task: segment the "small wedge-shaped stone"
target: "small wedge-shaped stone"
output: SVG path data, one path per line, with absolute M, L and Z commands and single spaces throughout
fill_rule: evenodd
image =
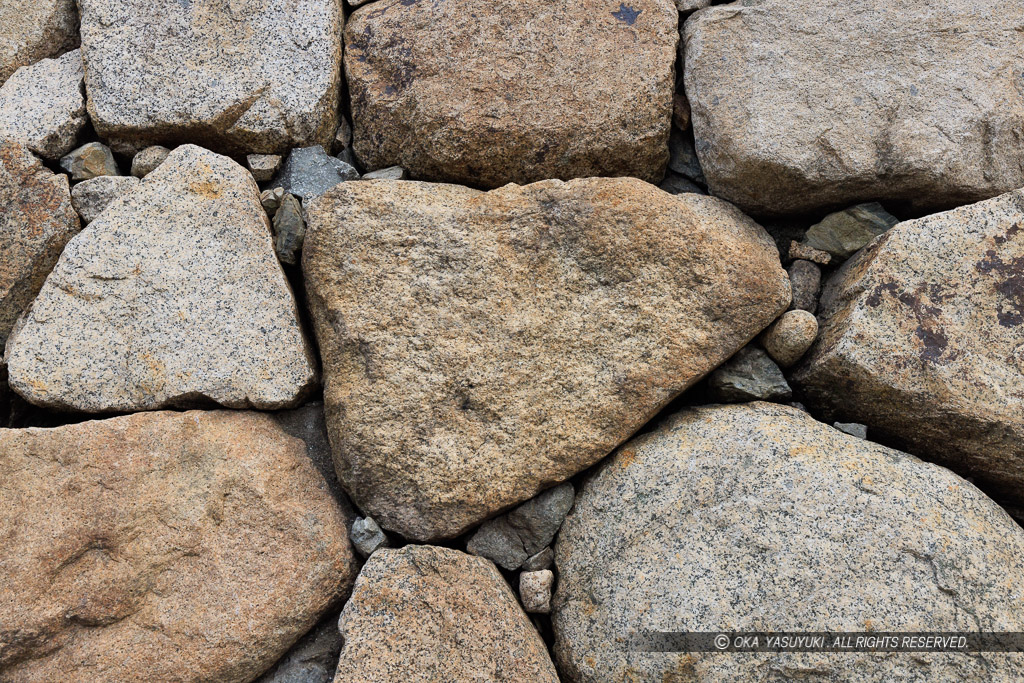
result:
M 491 187 L 548 179 L 596 176 L 631 176 L 658 183 L 663 177 L 668 159 L 667 143 L 671 124 L 679 14 L 672 0 L 447 0 L 440 2 L 405 0 L 379 0 L 352 13 L 345 30 L 345 70 L 352 98 L 354 150 L 361 164 L 370 170 L 399 165 L 414 178 Z
M 304 442 L 285 433 L 270 416 L 232 411 L 145 413 L 48 429 L 0 430 L 0 597 L 0 679 L 6 683 L 164 681 L 184 683 L 247 683 L 272 664 L 331 607 L 346 596 L 359 569 L 347 538 L 345 510 L 336 502 L 306 454 Z
M 473 681 L 479 683 L 555 683 L 559 680 L 544 643 L 493 563 L 452 549 L 430 546 L 409 545 L 401 549 L 382 549 L 373 554 L 362 569 L 339 623 L 344 643 L 334 683 L 391 683 L 397 681 Z
M 307 292 L 324 363 L 326 412 L 340 478 L 363 510 L 385 528 L 418 541 L 452 537 L 592 465 L 640 427 L 664 405 L 734 353 L 790 304 L 789 282 L 768 233 L 727 203 L 699 195 L 672 196 L 640 180 L 596 178 L 509 186 L 486 193 L 460 186 L 403 181 L 345 182 L 307 205 L 309 225 L 303 260 Z
M 338 124 L 341 55 L 342 11 L 340 0 L 81 0 L 82 49 L 85 57 L 89 113 L 97 132 L 118 152 L 128 154 L 152 144 L 172 145 L 192 141 L 229 154 L 282 153 L 292 147 L 319 144 L 329 146 Z
M 17 140 L 25 144 L 34 152 L 47 159 L 59 159 L 74 148 L 79 134 L 87 121 L 85 99 L 82 84 L 84 76 L 80 50 L 74 50 L 56 59 L 45 59 L 31 66 L 20 68 L 0 89 L 0 138 Z
M 793 378 L 814 406 L 828 412 L 829 419 L 866 424 L 873 438 L 897 444 L 926 459 L 933 459 L 975 480 L 991 495 L 1024 503 L 1024 189 L 991 200 L 899 224 L 863 250 L 832 277 L 822 293 L 819 337 Z
M 212 403 L 234 408 L 274 409 L 296 405 L 316 383 L 315 362 L 301 329 L 293 295 L 274 253 L 268 221 L 251 175 L 234 161 L 189 144 L 178 148 L 131 192 L 115 201 L 68 245 L 19 330 L 12 334 L 7 348 L 11 387 L 30 402 L 46 407 L 93 412 L 142 410 Z
M 5 342 L 17 318 L 36 296 L 49 273 L 56 263 L 65 245 L 80 229 L 79 217 L 73 208 L 67 176 L 52 173 L 22 144 L 0 141 L 0 350 Z
M 851 0 L 824 3 L 819 0 L 753 0 L 709 7 L 688 18 L 684 29 L 686 93 L 691 105 L 697 152 L 712 193 L 756 214 L 797 213 L 827 207 L 843 208 L 859 201 L 901 200 L 923 209 L 942 209 L 989 198 L 1024 185 L 1024 83 L 1024 4 L 1017 0 Z
M 19 68 L 32 64 L 47 57 L 55 56 L 78 45 L 78 18 L 75 0 L 0 0 L 0 86 Z
M 1024 629 L 1024 605 L 1019 588 L 1024 582 L 1024 530 L 980 490 L 946 469 L 835 430 L 790 407 L 753 403 L 740 406 L 711 406 L 685 410 L 669 418 L 656 430 L 628 442 L 584 484 L 556 542 L 558 585 L 553 606 L 556 656 L 564 679 L 571 682 L 674 681 L 749 683 L 771 680 L 890 682 L 1018 681 L 1024 679 L 1024 656 L 987 651 L 982 657 L 959 652 L 880 654 L 869 652 L 781 652 L 742 653 L 659 651 L 657 634 L 742 631 L 851 632 L 1018 632 Z

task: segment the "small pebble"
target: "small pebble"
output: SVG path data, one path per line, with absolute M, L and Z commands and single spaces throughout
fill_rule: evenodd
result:
M 760 342 L 769 355 L 780 367 L 785 368 L 792 366 L 803 356 L 813 343 L 817 336 L 818 330 L 818 324 L 814 314 L 800 309 L 785 312 L 761 335 Z
M 401 166 L 393 166 L 387 168 L 381 169 L 367 173 L 363 176 L 363 180 L 403 180 L 407 178 L 407 173 Z
M 140 151 L 134 156 L 131 166 L 131 175 L 137 178 L 143 178 L 157 168 L 169 155 L 171 151 L 167 148 L 162 146 L 150 146 Z
M 258 154 L 251 154 L 246 157 L 247 165 L 254 179 L 259 183 L 270 181 L 279 170 L 282 164 L 283 159 L 280 155 Z
M 880 235 L 885 233 L 899 222 L 897 218 L 890 214 L 877 201 L 854 206 L 842 211 L 830 214 L 821 221 L 808 229 L 803 241 L 806 245 L 829 253 L 832 257 L 832 262 L 836 264 L 843 262 Z
M 810 261 L 822 265 L 827 265 L 831 262 L 832 258 L 830 254 L 826 252 L 796 241 L 791 241 L 789 251 L 789 260 L 796 260 L 798 259 Z
M 306 231 L 306 227 L 300 202 L 292 194 L 285 194 L 273 218 L 273 228 L 275 237 L 274 246 L 278 257 L 281 262 L 290 265 L 296 265 L 300 259 Z
M 554 581 L 554 575 L 552 571 L 545 569 L 537 571 L 525 571 L 520 574 L 520 596 L 525 611 L 529 613 L 548 614 L 551 608 L 550 604 L 551 600 Z
M 86 180 L 106 175 L 113 176 L 121 175 L 110 148 L 100 142 L 92 142 L 77 148 L 61 159 L 60 164 L 63 169 L 71 174 L 71 180 L 76 181 Z
M 271 218 L 274 216 L 279 208 L 286 193 L 283 188 L 278 187 L 261 192 L 261 204 Z
M 370 517 L 357 517 L 352 526 L 350 537 L 353 544 L 359 553 L 364 557 L 368 557 L 378 549 L 389 546 L 389 542 L 387 537 L 374 520 Z
M 352 131 L 350 123 L 346 117 L 342 117 L 341 122 L 336 131 L 332 146 L 332 151 L 336 154 L 349 147 L 352 141 Z

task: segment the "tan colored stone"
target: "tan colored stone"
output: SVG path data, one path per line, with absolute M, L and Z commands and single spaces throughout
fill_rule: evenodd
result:
M 49 429 L 0 430 L 0 538 L 0 679 L 8 683 L 175 681 L 183 683 L 245 683 L 274 663 L 332 605 L 345 597 L 358 569 L 347 537 L 345 516 L 305 453 L 303 442 L 284 433 L 268 415 L 220 411 L 140 414 Z
M 819 314 L 822 327 L 818 341 L 793 377 L 812 405 L 828 412 L 829 419 L 866 424 L 873 436 L 972 477 L 991 495 L 1024 502 L 1024 189 L 987 201 L 900 224 L 865 248 L 830 279 L 823 292 Z
M 234 408 L 276 409 L 296 406 L 317 384 L 317 363 L 303 333 L 294 297 L 273 249 L 269 223 L 250 173 L 230 159 L 189 144 L 177 148 L 161 165 L 113 203 L 68 244 L 20 328 L 12 335 L 6 351 L 12 389 L 37 406 L 88 412 L 132 411 L 217 404 Z
M 1021 95 L 1024 69 L 1024 4 L 1017 0 L 855 0 L 823 3 L 818 0 L 754 0 L 710 7 L 693 15 L 684 25 L 685 79 L 700 160 L 712 192 L 754 214 L 795 213 L 865 201 L 903 200 L 919 209 L 942 209 L 995 196 L 1024 185 L 1024 99 Z
M 818 332 L 818 324 L 814 314 L 804 310 L 792 310 L 786 312 L 763 333 L 760 339 L 762 345 L 772 359 L 782 368 L 790 367 L 798 361 L 814 342 Z
M 143 178 L 157 168 L 170 154 L 171 150 L 165 147 L 158 145 L 154 145 L 146 148 L 140 151 L 133 157 L 130 171 L 132 176 L 139 178 Z
M 0 0 L 0 86 L 19 68 L 72 49 L 78 45 L 78 18 L 75 0 Z
M 794 240 L 790 242 L 789 255 L 789 259 L 794 260 L 803 260 L 822 265 L 827 265 L 831 262 L 832 258 L 829 253 Z
M 764 230 L 724 201 L 697 195 L 672 196 L 639 180 L 599 178 L 506 187 L 486 193 L 464 187 L 405 181 L 346 182 L 306 205 L 309 224 L 303 259 L 306 287 L 324 364 L 327 418 L 340 477 L 359 505 L 384 528 L 418 541 L 453 537 L 598 461 L 678 395 L 744 345 L 788 306 L 791 292 L 774 245 Z
M 71 190 L 73 206 L 80 216 L 84 224 L 88 224 L 94 220 L 112 203 L 125 194 L 132 191 L 138 187 L 140 181 L 138 177 L 126 176 L 103 175 L 77 183 Z
M 1024 654 L 989 652 L 977 657 L 958 653 L 791 653 L 645 652 L 655 641 L 640 632 L 799 631 L 879 631 L 1017 632 L 1023 630 L 1024 531 L 978 489 L 946 469 L 832 429 L 794 408 L 753 402 L 740 406 L 709 406 L 685 410 L 623 446 L 585 484 L 557 539 L 556 556 L 559 580 L 553 606 L 556 657 L 565 680 L 573 682 L 686 681 L 725 683 L 783 680 L 866 682 L 1018 681 L 1024 679 Z
M 443 547 L 410 545 L 398 550 L 382 549 L 373 554 L 362 569 L 339 623 L 344 643 L 334 683 L 392 683 L 396 681 L 472 681 L 482 683 L 557 683 L 558 676 L 543 642 L 498 571 L 489 561 Z
M 21 68 L 0 87 L 0 138 L 16 140 L 25 144 L 35 153 L 47 159 L 59 159 L 73 148 L 81 131 L 87 123 L 85 100 L 82 85 L 84 75 L 80 51 L 75 49 L 56 59 L 45 59 L 33 65 Z
M 524 571 L 520 574 L 519 590 L 524 610 L 530 613 L 549 614 L 551 606 L 551 601 L 554 578 L 553 572 L 547 569 L 536 571 Z
M 673 0 L 633 0 L 624 4 L 602 0 L 447 0 L 443 2 L 412 2 L 408 0 L 379 0 L 352 13 L 345 30 L 345 70 L 352 99 L 355 154 L 368 171 L 396 165 L 407 169 L 411 177 L 489 187 L 547 179 L 598 176 L 632 176 L 659 183 L 669 158 L 666 147 L 672 116 L 678 16 Z
M 80 228 L 79 218 L 72 205 L 67 177 L 50 172 L 22 144 L 0 141 L 0 214 L 0 349 L 5 342 L 17 318 L 36 296 L 48 274 L 56 263 L 66 243 Z

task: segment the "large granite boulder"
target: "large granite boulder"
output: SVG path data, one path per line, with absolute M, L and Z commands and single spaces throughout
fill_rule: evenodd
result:
M 416 178 L 490 187 L 548 179 L 596 176 L 632 176 L 660 183 L 668 160 L 667 145 L 672 115 L 678 16 L 673 0 L 633 0 L 625 5 L 616 0 L 447 0 L 443 2 L 408 0 L 379 0 L 352 13 L 345 30 L 345 70 L 352 99 L 354 150 L 361 163 L 372 170 L 398 165 Z
M 80 230 L 79 218 L 72 205 L 67 176 L 52 173 L 24 146 L 18 143 L 0 141 L 0 260 L 0 350 L 5 342 L 17 318 L 36 296 L 67 242 Z
M 935 460 L 975 480 L 991 495 L 1024 503 L 1024 189 L 973 205 L 901 223 L 863 250 L 828 281 L 821 300 L 819 339 L 793 378 L 810 402 L 836 419 L 867 424 L 873 437 L 893 442 L 926 459 Z
M 757 0 L 710 7 L 695 14 L 685 24 L 685 80 L 700 161 L 712 192 L 754 214 L 791 213 L 870 200 L 904 200 L 920 208 L 946 208 L 991 197 L 1024 185 L 1024 99 L 1021 94 L 1024 65 L 1024 5 L 1017 0 L 855 0 L 827 3 L 815 0 Z
M 72 49 L 78 45 L 78 16 L 75 0 L 0 0 L 0 86 L 19 68 Z
M 303 258 L 306 288 L 324 365 L 327 420 L 341 481 L 360 507 L 386 529 L 423 541 L 452 537 L 595 463 L 658 412 L 665 404 L 735 352 L 789 306 L 789 284 L 769 235 L 728 203 L 698 195 L 673 196 L 636 179 L 584 179 L 509 186 L 486 193 L 460 186 L 379 180 L 344 183 L 307 205 L 309 228 Z
M 715 652 L 661 652 L 657 633 L 737 631 L 970 631 L 1020 632 L 1024 627 L 1024 603 L 1019 592 L 1024 578 L 1024 530 L 974 486 L 945 469 L 830 428 L 797 409 L 761 403 L 738 406 L 710 406 L 680 411 L 654 430 L 627 443 L 586 482 L 559 535 L 556 552 L 559 581 L 553 612 L 556 657 L 568 681 L 762 681 L 766 680 L 911 681 L 1022 680 L 1024 655 L 991 653 L 973 657 L 959 652 L 888 655 L 864 652 L 730 654 Z
M 80 0 L 82 45 L 85 62 L 89 113 L 98 134 L 121 153 L 130 154 L 152 144 L 195 143 L 230 154 L 281 153 L 292 147 L 331 143 L 338 121 L 343 16 L 340 0 L 203 0 Z
M 178 681 L 182 683 L 246 683 L 270 666 L 331 607 L 346 596 L 359 569 L 347 538 L 345 514 L 306 455 L 302 442 L 284 433 L 270 417 L 253 413 L 220 411 L 140 414 L 49 429 L 0 430 L 0 538 L 0 679 L 6 682 L 81 681 L 116 683 L 127 681 Z
M 41 156 L 51 160 L 60 159 L 75 147 L 78 136 L 87 122 L 85 99 L 82 87 L 84 75 L 80 50 L 73 50 L 56 59 L 45 59 L 35 64 L 20 69 L 0 87 L 0 138 L 19 141 Z
M 499 572 L 489 561 L 446 548 L 410 545 L 400 549 L 383 549 L 373 553 L 358 577 L 351 598 L 342 612 L 339 625 L 344 643 L 334 683 L 391 683 L 395 681 L 472 681 L 480 683 L 555 683 L 559 680 L 546 647 Z
M 193 145 L 179 147 L 132 191 L 116 200 L 69 243 L 20 328 L 11 335 L 6 352 L 12 389 L 38 406 L 91 412 L 149 410 L 163 407 L 217 404 L 234 408 L 274 409 L 295 406 L 316 384 L 316 362 L 302 332 L 294 298 L 273 249 L 268 221 L 252 176 L 236 162 Z

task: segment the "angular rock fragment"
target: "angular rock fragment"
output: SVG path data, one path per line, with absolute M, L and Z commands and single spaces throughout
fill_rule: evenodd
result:
M 864 652 L 792 653 L 644 652 L 655 643 L 642 632 L 789 631 L 1018 631 L 1024 628 L 1024 609 L 1018 589 L 1024 579 L 1024 531 L 977 488 L 947 470 L 895 451 L 836 431 L 789 407 L 757 403 L 689 409 L 669 418 L 660 428 L 627 443 L 583 485 L 575 507 L 562 528 L 555 551 L 559 580 L 553 606 L 555 651 L 563 676 L 570 681 L 765 681 L 765 671 L 788 672 L 774 678 L 868 681 L 915 680 L 927 681 L 1020 680 L 1024 675 L 1024 661 L 1019 654 L 907 653 L 882 656 Z
M 104 175 L 78 183 L 73 187 L 71 193 L 73 206 L 82 218 L 83 223 L 88 224 L 94 220 L 116 199 L 138 187 L 140 180 L 133 176 L 110 176 Z
M 553 559 L 553 551 L 550 546 L 528 558 L 522 565 L 522 570 L 529 572 L 547 569 L 552 565 Z
M 285 195 L 285 190 L 279 187 L 271 190 L 266 190 L 261 193 L 260 198 L 261 204 L 268 214 L 268 216 L 273 217 L 278 209 Z
M 90 142 L 76 149 L 65 156 L 60 161 L 61 167 L 71 175 L 71 179 L 75 181 L 81 181 L 103 176 L 120 176 L 120 171 L 109 147 L 99 142 Z
M 517 569 L 529 558 L 550 544 L 572 506 L 574 498 L 574 487 L 567 482 L 547 490 L 508 513 L 484 523 L 467 544 L 467 552 L 487 558 L 509 571 Z
M 407 0 L 382 0 L 354 11 L 345 28 L 345 70 L 352 99 L 355 153 L 364 167 L 376 169 L 399 164 L 414 178 L 492 187 L 551 178 L 631 176 L 658 183 L 668 161 L 666 145 L 671 119 L 679 14 L 672 0 L 633 0 L 626 4 L 604 0 L 448 0 L 444 2 L 411 2 Z
M 299 263 L 306 232 L 306 227 L 300 202 L 292 194 L 285 194 L 281 200 L 273 218 L 274 246 L 276 254 L 281 262 L 290 265 L 295 265 Z
M 279 411 L 272 415 L 283 430 L 290 435 L 305 442 L 307 455 L 324 478 L 330 490 L 343 510 L 347 526 L 350 526 L 355 517 L 350 502 L 339 484 L 335 470 L 325 420 L 322 402 L 313 402 L 295 409 Z
M 1024 500 L 1024 189 L 985 202 L 899 224 L 849 261 L 828 281 L 821 298 L 819 339 L 793 377 L 811 402 L 833 419 L 863 423 L 881 440 L 945 465 L 976 481 L 987 493 L 1015 501 Z
M 761 349 L 751 345 L 743 348 L 710 375 L 708 383 L 711 396 L 715 401 L 731 403 L 759 400 L 783 402 L 792 399 L 792 391 L 778 365 Z
M 274 254 L 268 223 L 251 176 L 232 160 L 188 144 L 175 150 L 169 158 L 70 242 L 7 350 L 11 387 L 37 406 L 90 412 L 150 410 L 162 407 L 216 403 L 227 407 L 271 409 L 294 406 L 315 386 L 316 363 L 303 335 L 291 291 Z
M 58 159 L 69 152 L 75 145 L 78 137 L 87 120 L 82 82 L 84 77 L 80 51 L 75 50 L 55 59 L 45 59 L 35 64 L 21 68 L 0 87 L 0 138 L 19 141 L 37 154 L 48 159 Z
M 80 228 L 79 218 L 72 205 L 67 177 L 50 172 L 22 144 L 0 141 L 0 213 L 0 348 L 2 348 L 17 318 L 36 296 L 67 242 Z
M 351 529 L 351 539 L 358 552 L 364 557 L 368 557 L 380 548 L 389 546 L 387 537 L 371 517 L 359 517 L 354 520 Z
M 327 154 L 322 146 L 293 149 L 287 158 L 279 174 L 272 182 L 272 186 L 302 199 L 309 199 L 320 195 L 342 182 L 359 178 L 358 172 L 350 165 Z
M 863 439 L 867 439 L 867 428 L 865 425 L 857 423 L 850 423 L 836 422 L 832 425 L 837 429 L 852 436 Z
M 669 148 L 670 154 L 669 169 L 678 174 L 697 184 L 706 186 L 707 182 L 700 165 L 694 146 L 694 142 L 691 136 L 674 127 L 669 138 Z
M 659 184 L 659 188 L 671 194 L 683 194 L 687 193 L 702 194 L 708 194 L 705 190 L 688 179 L 670 171 L 666 175 L 665 179 Z
M 555 683 L 559 680 L 545 646 L 501 575 L 489 561 L 446 548 L 410 545 L 398 550 L 386 549 L 376 552 L 366 563 L 338 622 L 344 643 L 334 683 L 390 683 L 403 680 Z
M 248 168 L 257 182 L 263 182 L 270 181 L 279 170 L 281 166 L 283 159 L 280 155 L 256 154 L 249 154 L 246 159 Z
M 827 265 L 831 263 L 832 259 L 831 255 L 827 252 L 796 241 L 791 241 L 788 253 L 791 260 L 804 260 L 821 265 Z
M 754 214 L 795 213 L 868 200 L 902 200 L 922 209 L 941 209 L 994 196 L 1024 185 L 1024 101 L 1021 97 L 1021 75 L 1024 62 L 1024 4 L 1013 0 L 995 0 L 981 4 L 973 0 L 855 0 L 824 4 L 816 0 L 761 0 L 710 7 L 689 17 L 684 30 L 686 91 L 691 107 L 698 154 L 712 192 Z
M 139 178 L 143 178 L 157 168 L 169 155 L 171 150 L 165 147 L 158 145 L 154 145 L 146 148 L 138 152 L 133 158 L 131 168 L 131 175 Z
M 292 147 L 316 144 L 329 145 L 337 125 L 341 58 L 342 6 L 337 0 L 305 0 L 301 2 L 238 0 L 212 2 L 131 0 L 80 0 L 82 47 L 85 58 L 89 113 L 98 134 L 120 153 L 130 154 L 149 145 L 197 142 L 216 151 L 238 155 L 253 153 L 283 153 Z
M 0 605 L 0 679 L 7 681 L 176 681 L 246 683 L 273 663 L 352 587 L 358 567 L 348 541 L 343 514 L 305 454 L 304 444 L 281 431 L 270 417 L 253 413 L 196 411 L 184 413 L 146 413 L 49 429 L 0 430 L 0 534 L 5 539 L 0 555 Z
M 520 597 L 525 611 L 529 613 L 549 614 L 551 606 L 551 601 L 554 578 L 553 572 L 547 569 L 536 571 L 525 571 L 520 574 L 520 581 L 519 585 Z
M 818 265 L 810 261 L 798 259 L 792 262 L 787 271 L 790 278 L 792 289 L 792 297 L 791 310 L 804 310 L 813 314 L 817 311 L 818 299 L 821 283 L 821 270 Z
M 76 47 L 78 43 L 78 17 L 75 0 L 0 0 L 0 86 L 19 68 L 33 64 L 45 58 L 56 56 Z
M 876 237 L 884 233 L 898 223 L 898 219 L 891 215 L 877 202 L 858 205 L 829 215 L 820 222 L 810 227 L 805 235 L 804 242 L 812 247 L 829 253 L 832 257 L 832 262 L 838 264 L 846 260 Z
M 487 193 L 453 185 L 379 181 L 344 183 L 306 206 L 309 224 L 303 259 L 306 287 L 325 368 L 325 404 L 340 477 L 358 505 L 384 528 L 417 540 L 450 538 L 598 461 L 676 396 L 739 349 L 788 306 L 790 291 L 773 242 L 762 229 L 724 201 L 696 195 L 672 196 L 636 179 L 588 179 L 507 187 Z
M 800 310 L 793 310 L 785 313 L 762 334 L 760 340 L 765 350 L 775 363 L 784 368 L 790 367 L 798 361 L 814 342 L 818 331 L 818 324 L 814 315 L 806 311 Z
M 396 166 L 390 167 L 366 173 L 362 178 L 366 180 L 403 180 L 407 178 L 407 173 L 402 167 Z

